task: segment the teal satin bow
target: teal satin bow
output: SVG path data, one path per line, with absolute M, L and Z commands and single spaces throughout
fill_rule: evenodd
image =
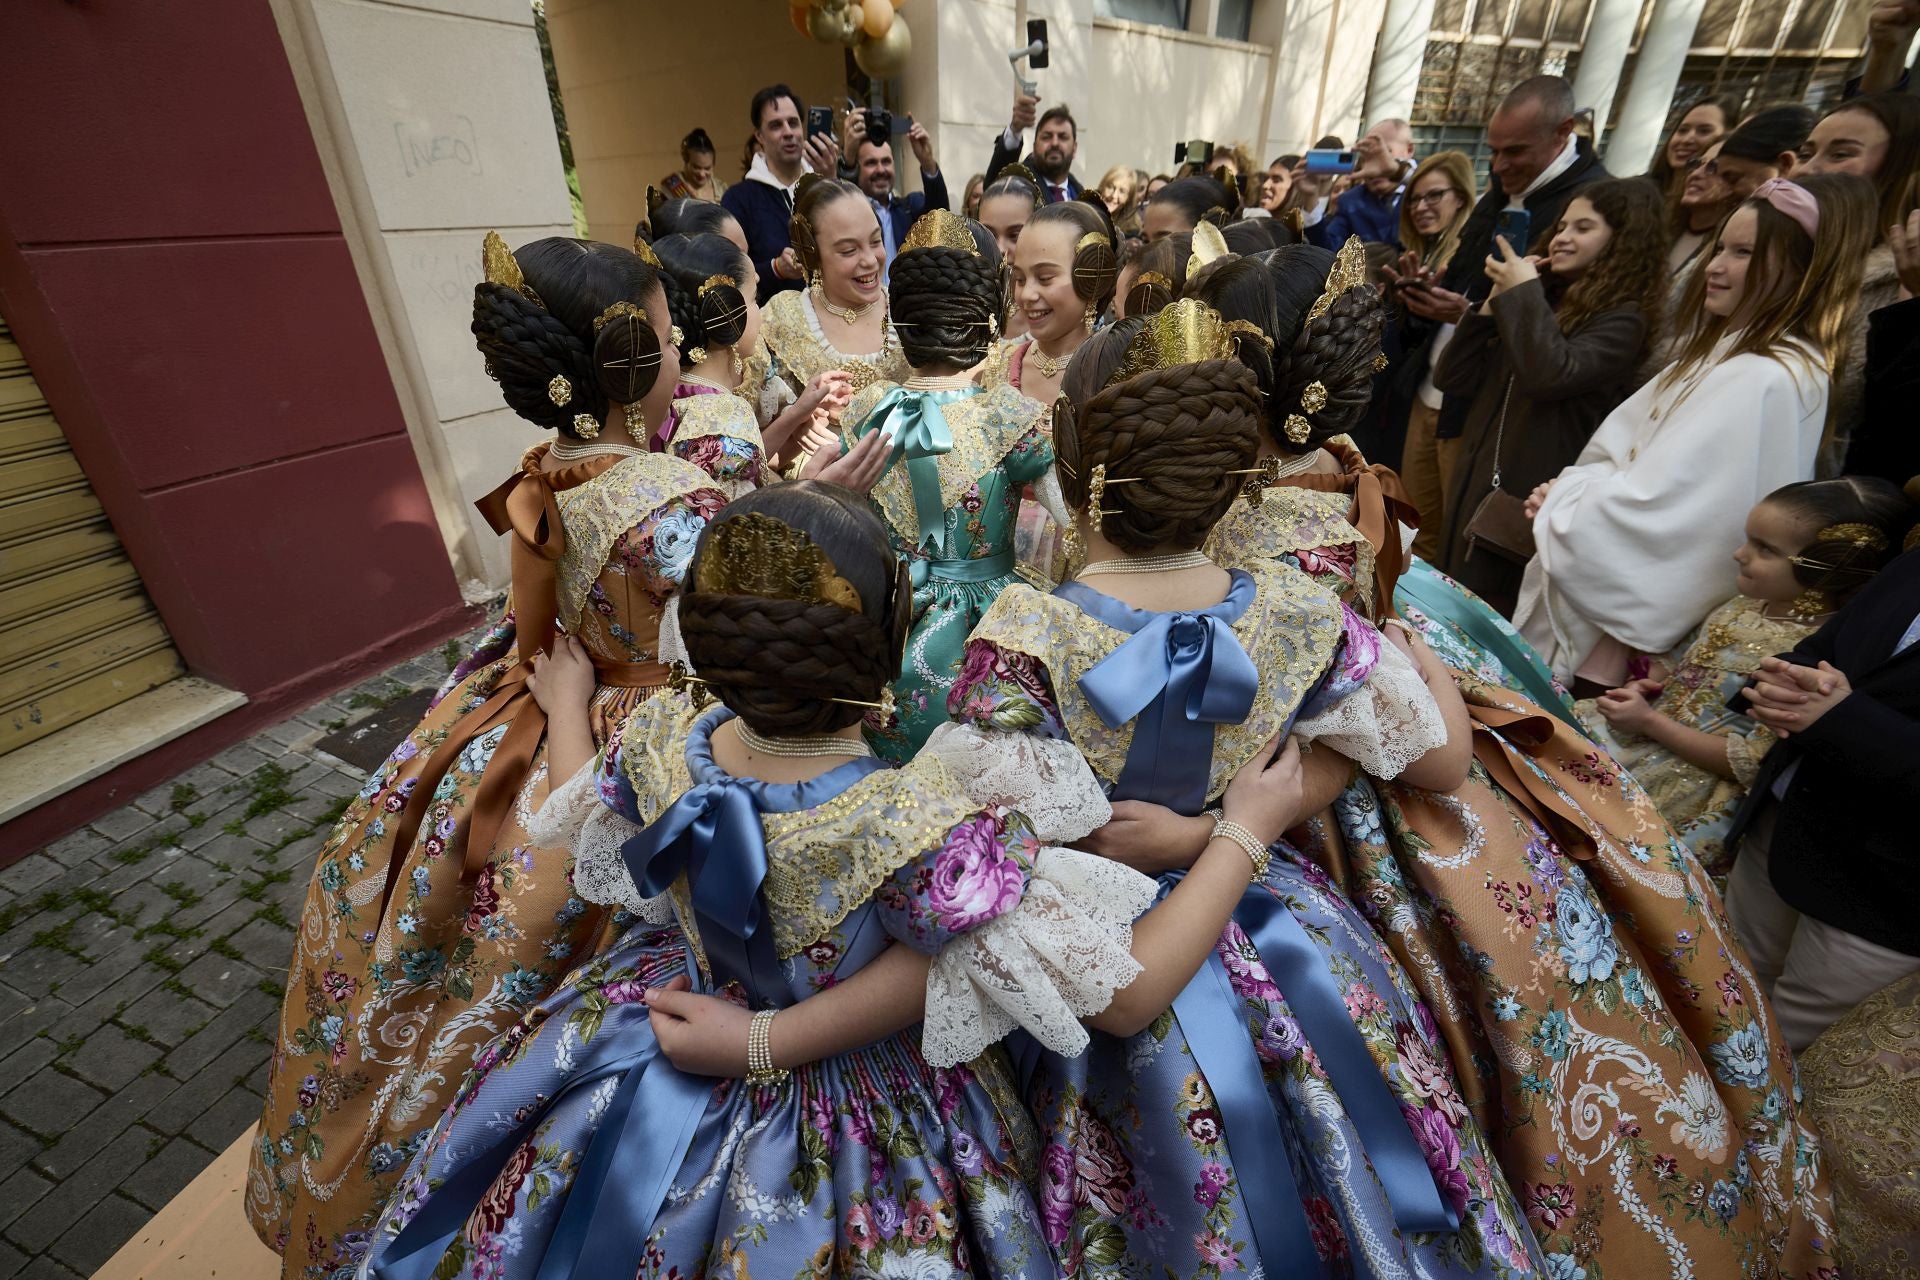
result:
M 941 407 L 982 394 L 978 386 L 969 386 L 950 390 L 928 391 L 896 387 L 883 396 L 869 416 L 867 431 L 889 431 L 894 441 L 888 467 L 905 460 L 918 522 L 916 546 L 926 550 L 937 547 L 944 531 L 945 505 L 941 498 L 938 467 L 934 459 L 953 450 L 955 439 Z

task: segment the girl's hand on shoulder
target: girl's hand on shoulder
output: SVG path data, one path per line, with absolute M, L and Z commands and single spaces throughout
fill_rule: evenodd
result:
M 1301 820 L 1304 801 L 1304 778 L 1299 741 L 1289 737 L 1282 749 L 1277 738 L 1237 773 L 1222 795 L 1221 807 L 1225 820 L 1240 824 L 1269 845 L 1279 840 L 1286 831 Z
M 556 636 L 551 653 L 535 653 L 527 684 L 541 709 L 550 717 L 571 710 L 584 711 L 590 702 L 598 682 L 591 659 L 584 645 L 574 637 L 565 634 Z
M 743 1078 L 748 1074 L 747 1043 L 751 1012 L 717 997 L 691 993 L 689 980 L 683 975 L 662 987 L 650 989 L 646 995 L 652 1029 L 663 1053 L 675 1068 L 689 1074 L 725 1078 Z

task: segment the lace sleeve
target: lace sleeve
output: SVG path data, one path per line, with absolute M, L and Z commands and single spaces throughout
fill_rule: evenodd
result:
M 664 664 L 681 663 L 690 670 L 692 665 L 683 640 L 679 620 L 681 594 L 676 592 L 668 600 L 662 611 L 659 628 L 657 646 L 658 661 Z
M 1060 529 L 1072 528 L 1073 518 L 1067 508 L 1056 470 L 1050 467 L 1035 481 L 1035 496 L 1047 514 Z
M 1321 689 L 1310 698 L 1294 729 L 1307 743 L 1323 743 L 1356 762 L 1367 773 L 1381 779 L 1393 779 L 1419 758 L 1446 741 L 1446 727 L 1438 706 L 1413 662 L 1348 609 L 1345 638 Z
M 974 804 L 1014 809 L 1028 819 L 1040 841 L 1050 844 L 1066 844 L 1084 837 L 1111 820 L 1111 807 L 1085 758 L 1069 741 L 948 721 L 935 729 L 924 748 L 954 772 Z
M 572 873 L 575 892 L 585 901 L 623 908 L 648 923 L 665 924 L 674 920 L 668 895 L 650 899 L 642 897 L 622 858 L 623 846 L 640 828 L 609 805 L 602 796 L 607 767 L 603 759 L 589 763 L 559 787 L 551 789 L 545 802 L 524 822 L 534 845 L 570 849 L 573 855 Z

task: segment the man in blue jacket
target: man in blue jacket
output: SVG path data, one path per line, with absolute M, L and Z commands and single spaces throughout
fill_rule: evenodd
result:
M 906 137 L 920 170 L 923 190 L 903 197 L 896 192 L 895 158 L 890 139 L 869 139 L 866 132 L 868 112 L 863 107 L 850 113 L 845 127 L 848 146 L 855 158 L 856 182 L 879 214 L 887 255 L 887 271 L 916 219 L 929 210 L 950 208 L 947 188 L 939 168 L 927 130 L 907 116 L 909 127 Z
M 1309 242 L 1337 251 L 1349 236 L 1357 235 L 1365 242 L 1387 243 L 1399 247 L 1399 209 L 1405 182 L 1414 169 L 1412 132 L 1407 120 L 1392 118 L 1376 122 L 1355 145 L 1356 166 L 1352 185 L 1338 195 L 1333 212 L 1307 228 Z
M 742 226 L 759 280 L 758 299 L 763 305 L 773 293 L 802 286 L 804 273 L 788 236 L 795 190 L 802 176 L 811 171 L 831 176 L 836 172 L 840 150 L 830 137 L 809 138 L 805 132 L 805 106 L 790 87 L 778 83 L 756 92 L 749 111 L 759 150 L 743 181 L 728 188 L 720 201 Z

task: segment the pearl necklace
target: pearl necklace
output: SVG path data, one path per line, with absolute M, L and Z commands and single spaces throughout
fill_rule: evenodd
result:
M 562 461 L 576 461 L 599 455 L 642 457 L 650 456 L 647 449 L 612 442 L 573 445 L 563 440 L 556 440 L 550 447 L 551 456 Z
M 881 299 L 856 307 L 842 307 L 829 300 L 823 286 L 816 286 L 814 292 L 819 304 L 850 327 L 880 304 Z
M 1088 564 L 1079 572 L 1081 577 L 1103 574 L 1139 574 L 1176 571 L 1201 567 L 1213 567 L 1213 563 L 1203 551 L 1193 550 L 1185 552 L 1138 558 L 1117 557 Z
M 776 738 L 764 737 L 755 732 L 742 721 L 735 719 L 736 733 L 741 743 L 753 752 L 770 757 L 820 757 L 839 756 L 868 757 L 874 753 L 864 741 L 827 734 L 821 734 Z
M 1322 451 L 1314 450 L 1281 463 L 1275 469 L 1273 477 L 1276 481 L 1311 471 L 1316 467 Z
M 915 375 L 902 384 L 903 389 L 917 391 L 939 391 L 963 389 L 974 385 L 972 374 L 963 372 L 958 374 L 948 375 Z

